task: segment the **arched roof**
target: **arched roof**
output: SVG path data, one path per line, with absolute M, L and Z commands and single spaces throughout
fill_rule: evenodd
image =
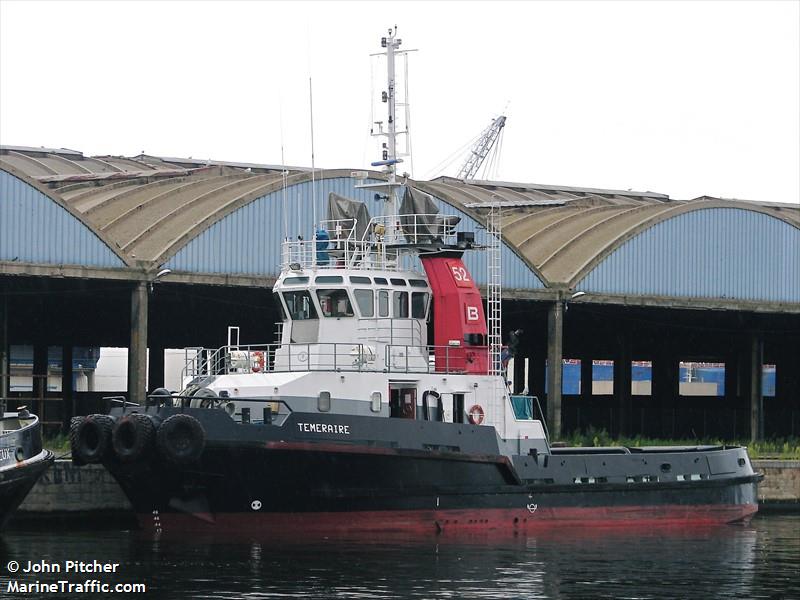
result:
M 250 213 L 268 221 L 276 219 L 274 195 L 285 187 L 281 166 L 157 157 L 144 154 L 131 158 L 105 156 L 89 158 L 73 150 L 2 146 L 0 150 L 0 169 L 26 180 L 90 229 L 129 267 L 151 271 L 161 265 L 194 269 L 193 274 L 224 273 L 224 261 L 212 260 L 217 252 L 232 252 L 242 231 L 256 235 L 245 226 Z M 485 181 L 464 181 L 444 177 L 425 182 L 408 180 L 408 184 L 434 196 L 445 210 L 468 216 L 473 227 L 485 220 L 489 205 L 499 203 L 503 208 L 503 234 L 508 258 L 503 261 L 516 271 L 509 279 L 535 296 L 594 284 L 599 294 L 653 295 L 652 289 L 638 288 L 628 273 L 644 268 L 640 260 L 650 231 L 671 231 L 666 247 L 651 243 L 646 251 L 666 262 L 670 260 L 669 243 L 685 243 L 681 232 L 695 222 L 687 216 L 704 212 L 715 223 L 723 210 L 738 210 L 734 229 L 764 237 L 774 224 L 786 246 L 776 251 L 795 252 L 800 228 L 800 208 L 793 205 L 771 204 L 703 197 L 692 200 L 675 200 L 659 193 Z M 351 190 L 350 170 L 311 170 L 287 167 L 286 186 L 299 191 L 314 178 L 328 182 L 333 189 Z M 751 289 L 721 298 L 795 302 L 800 292 L 759 296 Z M 772 250 L 765 246 L 746 267 L 763 270 Z M 665 297 L 685 294 L 684 282 L 674 275 L 674 285 L 662 293 Z M 718 226 L 716 244 L 734 243 L 729 234 Z M 281 228 L 272 225 L 264 234 L 278 240 Z M 628 287 L 609 285 L 609 278 L 626 279 Z M 274 208 L 252 210 L 255 201 Z M 709 286 L 695 296 L 715 293 Z M 638 253 L 633 251 L 632 240 L 639 240 Z M 736 279 L 738 273 L 726 272 L 728 277 Z M 384 177 L 379 173 L 370 173 L 370 178 Z M 790 287 L 800 285 L 789 278 Z M 754 218 L 760 214 L 767 224 Z
M 493 182 L 465 182 L 449 178 L 441 178 L 430 182 L 417 182 L 417 187 L 479 216 L 485 214 L 492 203 L 498 203 L 503 207 L 502 230 L 504 239 L 553 287 L 573 287 L 621 245 L 659 223 L 690 212 L 714 208 L 734 208 L 775 218 L 795 228 L 800 228 L 800 207 L 704 197 L 686 201 L 677 201 L 658 193 L 561 187 Z
M 283 184 L 282 177 L 273 173 L 256 173 L 219 166 L 197 168 L 184 175 L 154 179 L 134 178 L 99 187 L 91 184 L 71 185 L 60 193 L 65 202 L 78 211 L 97 229 L 115 241 L 121 251 L 133 260 L 160 265 L 187 243 L 221 218 L 263 195 L 281 188 Z M 311 175 L 304 173 L 293 173 L 286 179 L 289 185 L 307 179 Z M 342 175 L 333 171 L 318 176 L 332 177 Z
M 105 269 L 125 268 L 130 266 L 124 254 L 118 251 L 115 244 L 86 221 L 81 213 L 71 207 L 57 194 L 10 166 L 0 167 L 0 252 L 0 261 L 34 264 L 48 263 L 60 265 L 69 264 Z

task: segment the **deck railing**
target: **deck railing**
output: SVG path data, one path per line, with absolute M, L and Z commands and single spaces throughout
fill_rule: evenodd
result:
M 185 379 L 214 375 L 283 372 L 318 371 L 384 372 L 391 373 L 429 373 L 456 374 L 465 372 L 469 358 L 465 348 L 450 346 L 383 344 L 383 356 L 379 356 L 375 346 L 361 343 L 296 343 L 292 344 L 269 344 L 226 346 L 215 349 L 197 347 L 185 349 L 185 366 L 182 374 Z
M 406 215 L 373 217 L 366 226 L 362 235 L 358 237 L 359 227 L 357 219 L 330 220 L 320 222 L 320 232 L 311 240 L 287 240 L 282 243 L 281 271 L 295 271 L 305 269 L 349 268 L 354 269 L 402 270 L 408 267 L 403 257 L 415 246 L 424 246 L 430 244 L 452 244 L 456 242 L 455 228 L 457 221 L 447 215 L 431 214 Z

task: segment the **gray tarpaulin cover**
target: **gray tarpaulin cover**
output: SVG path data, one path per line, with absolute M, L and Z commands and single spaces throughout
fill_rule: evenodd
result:
M 439 210 L 434 200 L 430 195 L 410 187 L 406 187 L 400 210 L 400 222 L 406 238 L 413 243 L 425 243 L 440 239 L 445 225 L 453 227 L 460 221 L 460 217 L 453 217 L 446 215 L 439 215 Z M 417 215 L 414 219 L 405 215 Z
M 438 234 L 436 216 L 440 211 L 430 195 L 407 186 L 400 208 L 400 222 L 407 239 L 415 235 L 432 239 Z M 413 219 L 404 215 L 419 215 Z M 409 241 L 422 242 L 418 239 Z
M 356 223 L 355 239 L 362 240 L 371 218 L 366 205 L 362 202 L 346 198 L 335 193 L 329 193 L 327 218 L 330 220 L 344 220 L 342 233 L 342 237 L 346 237 L 353 226 L 354 219 Z M 329 232 L 333 238 L 335 232 Z

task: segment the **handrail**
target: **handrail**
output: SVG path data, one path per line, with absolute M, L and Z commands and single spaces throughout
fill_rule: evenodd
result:
M 398 344 L 378 342 L 374 345 L 359 343 L 321 343 L 265 344 L 225 346 L 216 349 L 192 348 L 194 355 L 187 353 L 186 363 L 182 372 L 184 377 L 193 378 L 216 375 L 285 372 L 343 372 L 442 373 L 466 373 L 469 347 L 442 345 Z M 379 358 L 377 345 L 383 346 L 383 360 Z M 414 339 L 414 333 L 411 329 L 408 334 Z
M 174 407 L 187 408 L 187 402 L 209 400 L 222 403 L 229 402 L 244 402 L 268 404 L 279 404 L 285 406 L 290 414 L 294 411 L 288 402 L 282 399 L 241 397 L 204 397 L 177 394 L 169 396 L 161 395 L 148 395 L 147 398 L 146 406 L 158 406 L 166 403 L 171 402 Z M 180 401 L 179 405 L 174 404 L 176 400 Z
M 325 237 L 316 235 L 310 240 L 285 240 L 282 245 L 281 258 L 281 270 L 285 272 L 306 269 L 346 268 L 351 269 L 379 269 L 391 271 L 405 270 L 402 256 L 412 251 L 402 246 L 434 244 L 454 244 L 457 240 L 453 218 L 446 215 L 436 214 L 410 214 L 373 217 L 369 222 L 361 239 L 357 239 L 358 220 L 354 218 L 324 221 L 320 223 L 321 231 L 325 231 Z

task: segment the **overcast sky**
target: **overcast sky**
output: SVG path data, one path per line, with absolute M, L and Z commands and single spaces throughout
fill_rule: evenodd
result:
M 497 176 L 504 181 L 658 191 L 679 199 L 708 195 L 780 202 L 800 203 L 800 2 L 763 2 L 293 2 L 23 2 L 0 0 L 0 144 L 75 148 L 89 155 L 160 155 L 280 164 L 282 140 L 286 164 L 311 166 L 308 82 L 313 78 L 316 166 L 359 168 L 378 158 L 377 142 L 369 138 L 371 58 L 387 28 L 396 23 L 405 49 L 419 49 L 409 57 L 414 177 L 434 176 L 432 169 L 474 137 L 505 109 L 508 116 Z M 454 175 L 459 166 L 456 160 L 445 174 Z M 382 80 L 374 82 L 376 94 L 385 87 Z

